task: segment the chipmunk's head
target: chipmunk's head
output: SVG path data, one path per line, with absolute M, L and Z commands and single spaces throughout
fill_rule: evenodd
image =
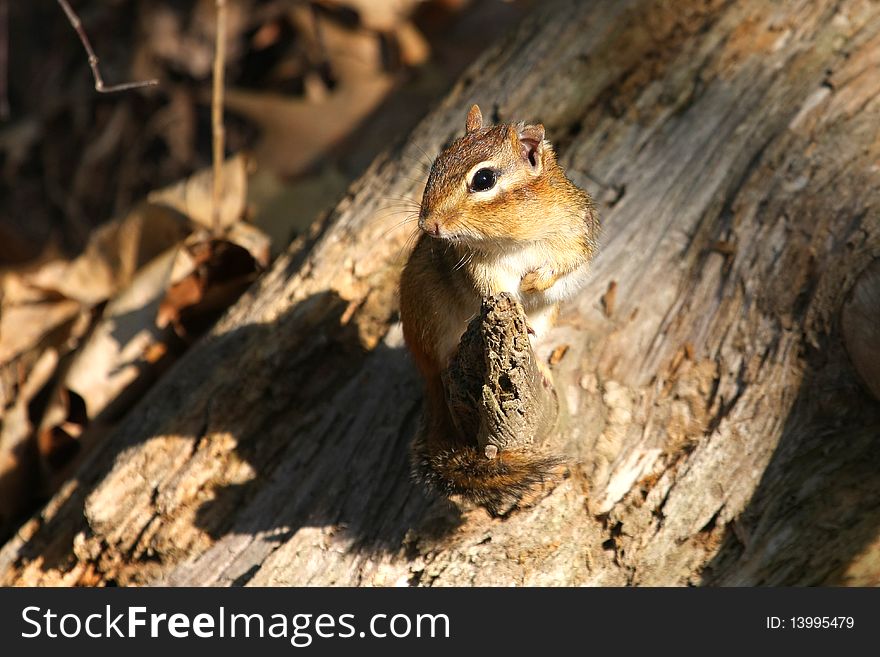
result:
M 554 219 L 554 212 L 568 201 L 564 194 L 573 194 L 567 187 L 573 187 L 579 195 L 583 195 L 561 174 L 551 146 L 545 139 L 544 125 L 506 124 L 484 127 L 480 108 L 475 104 L 467 115 L 465 135 L 457 139 L 437 157 L 432 166 L 423 196 L 419 217 L 420 229 L 435 238 L 487 246 L 501 246 L 511 241 L 541 239 Z

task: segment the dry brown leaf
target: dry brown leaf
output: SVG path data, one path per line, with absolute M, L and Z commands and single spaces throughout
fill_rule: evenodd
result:
M 109 298 L 130 282 L 138 269 L 162 251 L 180 240 L 191 231 L 188 222 L 177 213 L 163 207 L 142 203 L 134 208 L 124 219 L 106 224 L 95 231 L 82 255 L 70 262 L 59 261 L 48 263 L 37 271 L 24 277 L 28 285 L 48 291 L 54 292 L 87 305 L 93 305 Z
M 269 236 L 256 226 L 249 224 L 238 222 L 229 229 L 224 236 L 226 240 L 245 249 L 255 261 L 260 271 L 267 268 L 271 259 L 271 250 L 272 242 Z
M 210 256 L 209 248 L 198 248 L 205 244 L 210 244 L 210 240 L 206 239 L 191 245 L 182 245 L 175 255 L 169 279 L 169 283 L 157 311 L 155 321 L 158 328 L 163 329 L 178 322 L 181 309 L 196 304 L 203 296 L 206 283 L 205 276 L 200 273 L 199 269 Z
M 382 35 L 375 30 L 348 27 L 338 22 L 319 15 L 315 16 L 306 4 L 294 4 L 287 13 L 298 34 L 305 39 L 313 59 L 317 62 L 326 61 L 338 86 L 366 81 L 383 73 L 383 52 Z M 317 19 L 320 33 L 314 28 Z
M 95 231 L 83 253 L 72 261 L 54 260 L 31 272 L 6 274 L 2 280 L 2 299 L 0 303 L 0 367 L 31 349 L 49 346 L 61 346 L 69 340 L 80 336 L 90 324 L 89 308 L 106 300 L 130 282 L 139 268 L 158 253 L 181 240 L 190 230 L 189 222 L 178 213 L 170 209 L 142 203 L 120 221 L 111 222 Z
M 394 30 L 393 34 L 396 40 L 400 50 L 400 57 L 403 64 L 407 66 L 414 67 L 423 65 L 428 59 L 430 55 L 430 46 L 428 42 L 419 30 L 412 22 L 406 21 L 397 26 Z
M 206 282 L 195 269 L 191 274 L 169 288 L 159 308 L 156 319 L 156 325 L 163 329 L 169 325 L 179 326 L 180 314 L 181 310 L 195 305 L 203 298 Z M 183 332 L 178 329 L 178 333 Z
M 351 68 L 351 66 L 363 66 L 365 62 L 377 72 L 384 62 L 381 51 L 375 51 L 382 35 L 390 36 L 395 40 L 400 50 L 400 59 L 406 66 L 418 66 L 426 61 L 430 53 L 429 43 L 410 19 L 420 0 L 347 0 L 343 2 L 326 1 L 322 3 L 329 8 L 347 8 L 357 11 L 361 30 L 353 30 L 330 20 L 322 21 L 322 37 L 327 49 L 327 54 L 337 76 L 341 79 L 355 78 L 358 73 L 363 74 L 363 68 Z M 300 30 L 308 33 L 309 25 L 305 23 L 303 18 L 305 7 L 291 9 Z
M 361 24 L 368 29 L 383 31 L 391 31 L 411 16 L 414 10 L 423 0 L 321 0 L 321 3 L 329 8 L 343 8 L 354 9 L 357 13 Z
M 89 419 L 93 419 L 106 410 L 111 403 L 123 405 L 135 398 L 144 390 L 147 382 L 144 378 L 145 363 L 142 357 L 158 342 L 163 342 L 165 337 L 155 324 L 156 313 L 168 283 L 177 247 L 163 253 L 140 271 L 128 287 L 107 304 L 102 318 L 82 347 L 73 358 L 67 371 L 59 384 L 83 398 Z M 44 423 L 41 430 L 50 428 Z
M 250 42 L 252 47 L 256 50 L 263 50 L 277 43 L 281 35 L 281 24 L 277 21 L 270 21 L 261 25 L 253 35 Z
M 174 209 L 191 220 L 207 228 L 213 228 L 212 197 L 213 174 L 209 168 L 198 172 L 181 182 L 151 193 L 146 197 L 149 203 Z M 219 216 L 219 224 L 222 229 L 242 219 L 245 213 L 249 159 L 245 154 L 238 154 L 225 162 L 223 168 L 223 191 Z
M 225 231 L 244 246 L 210 240 L 205 230 L 185 244 L 178 244 L 192 226 L 180 211 L 209 215 L 210 193 L 204 173 L 156 193 L 153 201 L 140 204 L 126 219 L 102 229 L 81 257 L 70 263 L 52 263 L 25 277 L 7 276 L 4 280 L 4 311 L 0 323 L 5 335 L 8 326 L 22 329 L 13 334 L 20 339 L 1 342 L 10 358 L 38 345 L 44 336 L 88 313 L 83 304 L 100 301 L 102 295 L 115 292 L 89 336 L 59 375 L 33 429 L 26 414 L 28 397 L 20 396 L 14 409 L 21 422 L 4 424 L 4 447 L 0 454 L 2 489 L 19 500 L 0 509 L 6 515 L 21 508 L 19 501 L 30 499 L 28 490 L 34 487 L 34 472 L 40 475 L 40 485 L 51 485 L 79 448 L 87 426 L 97 418 L 102 421 L 87 432 L 91 436 L 139 397 L 180 347 L 170 330 L 156 325 L 160 304 L 170 296 L 178 307 L 174 319 L 188 337 L 237 297 L 258 271 L 269 263 L 269 239 L 258 229 L 234 223 L 245 212 L 246 160 L 239 156 L 226 165 L 230 177 L 225 200 L 230 222 Z M 67 299 L 75 283 L 87 286 L 88 294 L 78 289 L 79 300 Z M 169 244 L 175 244 L 143 266 L 144 257 Z M 89 322 L 77 328 L 76 337 L 83 335 Z M 70 339 L 72 330 L 56 340 Z
M 0 317 L 0 366 L 5 365 L 26 351 L 38 345 L 49 333 L 65 324 L 73 321 L 80 313 L 81 307 L 78 302 L 70 300 L 57 300 L 16 305 L 3 305 L 3 311 Z
M 37 433 L 37 450 L 44 469 L 50 472 L 58 469 L 69 463 L 79 449 L 78 439 L 89 422 L 83 398 L 63 386 L 55 388 L 42 423 L 43 428 Z
M 161 328 L 173 326 L 176 333 L 184 339 L 191 339 L 205 330 L 216 318 L 217 314 L 233 303 L 253 280 L 262 268 L 247 248 L 226 240 L 209 239 L 188 244 L 177 256 L 172 277 L 173 281 L 159 306 L 156 316 L 156 325 Z M 268 258 L 268 242 L 264 248 Z
M 209 78 L 212 69 L 213 49 L 216 26 L 216 15 L 215 0 L 199 0 L 191 12 L 182 12 L 165 3 L 155 2 L 143 3 L 143 11 L 140 20 L 151 37 L 145 41 L 151 51 L 152 56 L 166 62 L 173 69 L 183 71 L 197 79 Z M 253 3 L 249 0 L 237 0 L 227 3 L 227 51 L 229 60 L 234 61 L 239 57 L 241 36 L 248 26 Z

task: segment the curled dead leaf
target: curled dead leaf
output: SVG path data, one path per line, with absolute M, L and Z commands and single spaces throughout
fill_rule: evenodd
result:
M 24 278 L 31 287 L 55 293 L 87 305 L 94 305 L 112 297 L 117 291 L 128 285 L 138 270 L 157 255 L 186 236 L 190 231 L 190 226 L 183 216 L 164 207 L 143 203 L 136 206 L 124 219 L 108 223 L 96 230 L 82 254 L 71 262 L 58 261 L 50 263 Z
M 227 240 L 215 239 L 206 239 L 199 241 L 191 241 L 177 254 L 171 278 L 172 282 L 160 303 L 156 315 L 156 324 L 160 329 L 171 325 L 180 338 L 191 339 L 202 333 L 255 279 L 263 267 L 247 248 Z M 257 249 L 263 252 L 261 259 L 268 260 L 268 243 Z
M 204 169 L 184 180 L 163 189 L 150 193 L 147 198 L 149 203 L 172 208 L 205 228 L 213 228 L 212 198 L 213 174 L 211 169 Z M 239 154 L 226 161 L 223 167 L 223 191 L 220 205 L 219 228 L 227 228 L 244 217 L 246 207 L 248 174 L 251 167 L 251 161 L 245 154 Z
M 75 392 L 63 386 L 59 386 L 55 390 L 37 436 L 37 448 L 43 467 L 50 471 L 59 469 L 68 463 L 79 450 L 78 439 L 89 422 L 85 402 L 82 397 Z
M 146 366 L 142 356 L 154 345 L 168 338 L 155 325 L 154 319 L 168 284 L 177 247 L 167 251 L 141 270 L 128 287 L 108 303 L 101 319 L 89 337 L 73 358 L 59 384 L 83 398 L 89 419 L 93 419 L 106 410 L 111 403 L 125 405 L 140 394 L 152 378 L 144 377 Z

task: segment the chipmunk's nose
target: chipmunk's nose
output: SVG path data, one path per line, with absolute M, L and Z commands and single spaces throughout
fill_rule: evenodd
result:
M 441 226 L 439 220 L 435 217 L 423 212 L 419 218 L 419 225 L 422 230 L 433 237 L 440 237 L 441 233 Z

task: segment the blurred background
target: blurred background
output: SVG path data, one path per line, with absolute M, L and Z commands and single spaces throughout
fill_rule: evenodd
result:
M 78 462 L 165 370 L 315 218 L 333 207 L 348 185 L 380 152 L 400 142 L 492 39 L 516 24 L 534 0 L 227 0 L 224 195 L 219 219 L 211 214 L 211 91 L 216 25 L 215 0 L 69 0 L 96 52 L 106 85 L 157 78 L 158 86 L 110 94 L 97 93 L 82 44 L 58 2 L 0 1 L 0 360 L 0 540 L 66 480 Z M 424 177 L 425 163 L 413 164 L 415 178 Z

